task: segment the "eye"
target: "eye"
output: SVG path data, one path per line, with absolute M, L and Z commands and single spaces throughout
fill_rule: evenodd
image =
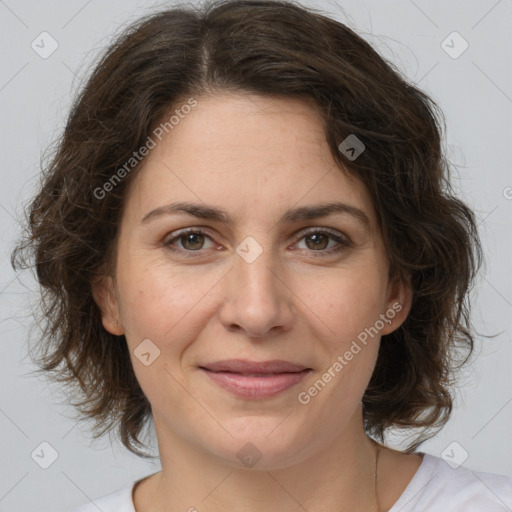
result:
M 351 247 L 351 243 L 349 239 L 338 232 L 334 232 L 326 228 L 313 228 L 303 233 L 297 244 L 298 246 L 304 239 L 306 247 L 298 247 L 298 250 L 307 252 L 311 254 L 315 257 L 325 257 L 339 253 Z M 164 246 L 177 253 L 187 256 L 199 256 L 202 249 L 222 249 L 213 240 L 206 230 L 198 228 L 189 228 L 174 233 L 172 237 L 168 239 L 164 242 Z
M 305 240 L 306 249 L 299 247 L 300 250 L 304 250 L 319 254 L 314 254 L 315 257 L 327 256 L 339 253 L 351 246 L 350 240 L 339 233 L 325 229 L 314 228 L 304 233 L 300 241 Z M 334 244 L 330 245 L 329 240 Z
M 215 246 L 210 236 L 204 231 L 200 229 L 194 228 L 193 229 L 183 230 L 177 233 L 171 238 L 165 241 L 164 245 L 169 248 L 178 252 L 197 252 L 203 249 L 211 248 Z M 206 247 L 205 246 L 205 240 L 210 240 L 211 245 Z M 178 247 L 176 247 L 175 243 L 178 243 Z

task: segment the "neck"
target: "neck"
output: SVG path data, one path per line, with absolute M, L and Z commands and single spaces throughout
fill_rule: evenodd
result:
M 315 446 L 309 455 L 283 461 L 266 461 L 266 467 L 258 462 L 250 469 L 241 469 L 210 455 L 182 438 L 176 438 L 155 419 L 162 469 L 146 494 L 147 498 L 135 503 L 138 511 L 168 511 L 171 503 L 173 510 L 194 510 L 212 512 L 219 512 L 227 510 L 250 510 L 254 512 L 266 512 L 270 510 L 289 512 L 305 509 L 309 512 L 361 512 L 376 511 L 375 478 L 376 445 L 367 437 L 362 426 L 362 415 L 351 420 L 341 434 L 334 436 L 331 443 L 322 442 L 324 449 L 315 451 Z

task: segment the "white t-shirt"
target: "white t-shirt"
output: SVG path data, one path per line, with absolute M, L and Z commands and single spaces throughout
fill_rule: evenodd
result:
M 419 468 L 398 500 L 388 512 L 512 512 L 512 477 L 475 471 L 461 466 L 454 470 L 442 459 L 425 453 Z M 132 500 L 132 491 L 135 485 L 141 479 L 130 483 L 117 492 L 98 499 L 93 503 L 87 504 L 77 508 L 72 512 L 99 512 L 136 512 Z

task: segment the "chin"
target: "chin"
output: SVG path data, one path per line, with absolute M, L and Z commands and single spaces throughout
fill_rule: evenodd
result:
M 239 469 L 258 470 L 275 470 L 288 467 L 306 458 L 305 447 L 311 444 L 306 441 L 306 434 L 298 429 L 293 429 L 293 423 L 288 421 L 285 414 L 278 418 L 274 417 L 244 417 L 231 422 L 225 422 L 226 429 L 233 437 L 223 437 L 223 442 L 215 443 L 215 449 L 210 451 L 216 456 L 223 459 L 229 464 Z

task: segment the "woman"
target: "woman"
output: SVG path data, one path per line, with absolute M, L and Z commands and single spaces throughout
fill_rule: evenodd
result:
M 125 447 L 143 456 L 140 432 L 153 421 L 162 469 L 76 511 L 252 511 L 505 511 L 512 494 L 512 478 L 469 470 L 416 450 L 419 445 L 447 422 L 452 408 L 451 389 L 456 347 L 470 355 L 473 345 L 468 292 L 482 257 L 474 215 L 466 205 L 451 194 L 436 107 L 426 95 L 408 83 L 363 40 L 342 24 L 287 1 L 233 1 L 212 4 L 200 10 L 177 8 L 149 16 L 123 33 L 98 63 L 71 112 L 62 141 L 30 210 L 30 234 L 13 257 L 21 266 L 24 252 L 33 251 L 38 279 L 46 291 L 43 311 L 48 320 L 40 365 L 78 390 L 80 411 L 95 420 L 99 434 L 117 428 Z M 424 432 L 403 452 L 384 446 L 384 434 L 390 427 L 419 428 Z

